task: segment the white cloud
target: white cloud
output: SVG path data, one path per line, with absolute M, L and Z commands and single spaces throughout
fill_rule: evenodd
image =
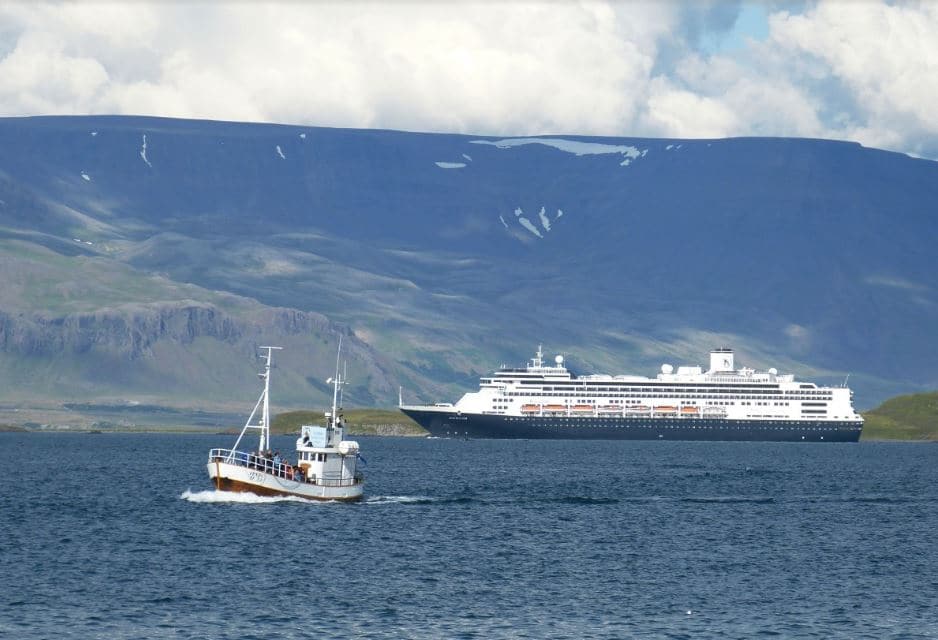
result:
M 108 81 L 107 71 L 97 60 L 70 54 L 64 50 L 62 44 L 49 34 L 31 32 L 20 38 L 11 52 L 0 61 L 0 104 L 6 105 L 9 115 L 41 113 L 62 113 L 81 112 L 87 104 L 91 103 Z
M 898 146 L 910 149 L 938 152 L 938 57 L 938 3 L 928 2 L 893 5 L 872 2 L 856 3 L 824 2 L 803 15 L 777 14 L 770 19 L 772 41 L 777 47 L 793 56 L 808 55 L 846 87 L 856 105 L 856 112 L 844 128 L 846 135 L 869 145 Z M 923 145 L 914 139 L 922 136 L 932 139 Z
M 46 113 L 119 113 L 353 127 L 372 127 L 498 135 L 571 134 L 695 137 L 765 135 L 845 138 L 920 155 L 938 157 L 938 3 L 835 2 L 823 0 L 800 14 L 753 12 L 729 3 L 510 2 L 182 3 L 142 2 L 1 3 L 0 11 L 0 116 Z M 709 32 L 724 35 L 742 15 L 767 15 L 767 24 L 749 44 L 736 27 L 733 47 L 701 48 Z
M 652 84 L 644 125 L 654 134 L 666 137 L 689 138 L 717 138 L 732 135 L 738 128 L 736 116 L 730 106 L 717 99 L 702 95 L 679 87 L 666 78 L 657 78 Z
M 601 134 L 624 132 L 642 106 L 642 94 L 655 60 L 655 42 L 667 31 L 676 12 L 654 4 L 623 7 L 601 3 L 264 3 L 86 3 L 1 5 L 0 54 L 5 71 L 19 73 L 32 91 L 20 99 L 6 82 L 0 103 L 3 116 L 36 113 L 130 113 L 206 118 L 521 135 L 554 130 Z M 72 82 L 66 85 L 36 67 L 35 58 L 61 70 L 86 65 L 79 73 L 59 72 Z

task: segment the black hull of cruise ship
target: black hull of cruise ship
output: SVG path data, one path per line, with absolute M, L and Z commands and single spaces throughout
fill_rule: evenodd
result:
M 587 439 L 632 440 L 719 441 L 805 442 L 858 442 L 863 423 L 851 422 L 768 420 L 738 420 L 705 418 L 620 416 L 600 417 L 537 417 L 484 414 L 463 414 L 406 408 L 402 411 L 435 437 L 482 439 Z

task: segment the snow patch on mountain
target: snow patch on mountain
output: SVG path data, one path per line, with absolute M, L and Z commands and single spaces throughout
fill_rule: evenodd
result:
M 543 238 L 543 236 L 537 228 L 528 218 L 522 216 L 518 218 L 520 224 L 533 234 L 539 238 Z
M 467 154 L 463 153 L 464 154 L 461 154 L 463 158 L 470 162 L 472 161 L 472 157 Z
M 548 233 L 551 229 L 551 224 L 549 219 L 546 213 L 546 208 L 542 206 L 539 212 L 539 217 L 541 221 L 542 225 Z
M 524 211 L 521 207 L 517 207 L 513 212 L 518 223 L 533 235 L 542 239 L 545 237 L 540 228 L 530 219 L 524 215 Z M 547 211 L 546 206 L 542 206 L 539 211 L 535 220 L 539 222 L 545 233 L 551 232 L 553 226 L 553 222 L 563 216 L 563 210 L 557 209 L 552 221 L 550 216 Z M 499 215 L 498 218 L 506 229 L 511 228 L 503 215 Z
M 142 144 L 141 149 L 139 153 L 142 160 L 146 163 L 148 167 L 152 168 L 151 164 L 147 157 L 147 141 L 146 134 L 142 134 Z
M 641 150 L 635 146 L 627 145 L 618 145 L 570 140 L 559 138 L 508 138 L 497 140 L 473 140 L 469 143 L 489 145 L 503 149 L 532 144 L 539 144 L 552 147 L 564 152 L 571 153 L 577 156 L 615 154 L 623 155 L 624 159 L 620 164 L 627 167 L 633 160 L 643 156 L 647 153 L 647 149 Z
M 542 238 L 544 237 L 540 231 L 528 218 L 523 215 L 523 210 L 521 207 L 517 207 L 514 211 L 518 223 L 538 238 Z M 500 214 L 499 218 L 505 226 L 508 229 L 508 224 Z
M 909 280 L 897 277 L 885 275 L 873 275 L 864 279 L 865 283 L 871 285 L 882 286 L 901 290 L 917 292 L 928 292 L 930 288 L 922 284 L 916 283 Z
M 283 152 L 280 146 L 281 145 L 276 145 L 276 150 L 277 154 L 283 159 L 287 159 Z
M 81 177 L 86 181 L 91 181 L 91 177 L 86 173 L 85 172 L 81 172 Z
M 443 169 L 459 169 L 468 166 L 464 163 L 456 162 L 435 162 L 436 166 L 437 166 Z
M 640 157 L 644 157 L 644 155 L 647 151 L 647 149 L 640 151 L 634 147 L 626 147 L 627 150 L 623 152 L 625 156 L 623 160 L 620 164 L 622 166 L 629 166 L 632 161 Z

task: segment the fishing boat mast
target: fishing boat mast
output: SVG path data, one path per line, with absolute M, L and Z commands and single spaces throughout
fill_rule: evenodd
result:
M 346 384 L 346 380 L 339 371 L 339 366 L 341 355 L 342 337 L 340 334 L 339 339 L 336 363 L 336 372 L 334 378 L 328 378 L 327 383 L 333 384 L 333 399 L 331 413 L 329 417 L 328 426 L 332 427 L 335 434 L 335 442 L 341 442 L 344 436 L 344 426 L 338 421 L 338 403 L 342 385 Z
M 264 389 L 240 434 L 229 456 L 229 459 L 238 448 L 241 440 L 248 429 L 256 429 L 260 431 L 258 452 L 262 453 L 269 448 L 270 438 L 270 417 L 269 400 L 270 374 L 272 367 L 272 350 L 282 350 L 282 347 L 274 346 L 262 346 L 259 348 L 268 350 L 266 354 L 261 357 L 265 360 L 265 369 L 263 373 L 258 373 L 258 377 L 264 380 Z M 261 411 L 259 424 L 251 424 L 260 407 Z

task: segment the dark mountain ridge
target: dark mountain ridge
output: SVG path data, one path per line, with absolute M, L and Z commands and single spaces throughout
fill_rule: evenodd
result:
M 938 351 L 935 252 L 938 163 L 841 142 L 799 139 L 666 140 L 554 136 L 515 138 L 315 128 L 277 125 L 98 116 L 0 119 L 0 257 L 10 277 L 0 288 L 0 313 L 31 313 L 54 332 L 68 313 L 80 313 L 103 334 L 127 332 L 112 311 L 130 303 L 170 309 L 232 307 L 230 322 L 260 340 L 292 335 L 259 318 L 291 309 L 323 318 L 331 347 L 342 330 L 360 346 L 362 371 L 383 371 L 358 389 L 358 403 L 390 404 L 402 384 L 411 398 L 445 399 L 475 385 L 474 377 L 504 362 L 520 364 L 542 340 L 549 352 L 565 352 L 579 370 L 653 374 L 661 363 L 703 363 L 710 348 L 730 344 L 746 366 L 774 367 L 822 382 L 850 380 L 862 408 L 896 392 L 938 388 Z M 2 342 L 0 357 L 27 368 L 47 358 L 104 358 L 104 339 L 81 351 L 54 341 L 28 352 Z M 184 335 L 160 334 L 157 342 L 173 345 L 182 370 L 190 359 L 206 371 L 231 341 L 214 333 L 193 348 Z M 248 374 L 241 386 L 183 374 L 180 379 L 205 406 L 252 389 Z M 299 364 L 286 397 L 325 399 Z M 141 375 L 138 385 L 171 404 L 178 399 L 168 381 Z M 4 400 L 20 395 L 15 377 L 4 377 Z M 79 385 L 86 396 L 102 392 L 92 375 Z M 321 370 L 335 365 L 323 348 Z M 116 350 L 121 359 L 134 355 L 130 347 Z

